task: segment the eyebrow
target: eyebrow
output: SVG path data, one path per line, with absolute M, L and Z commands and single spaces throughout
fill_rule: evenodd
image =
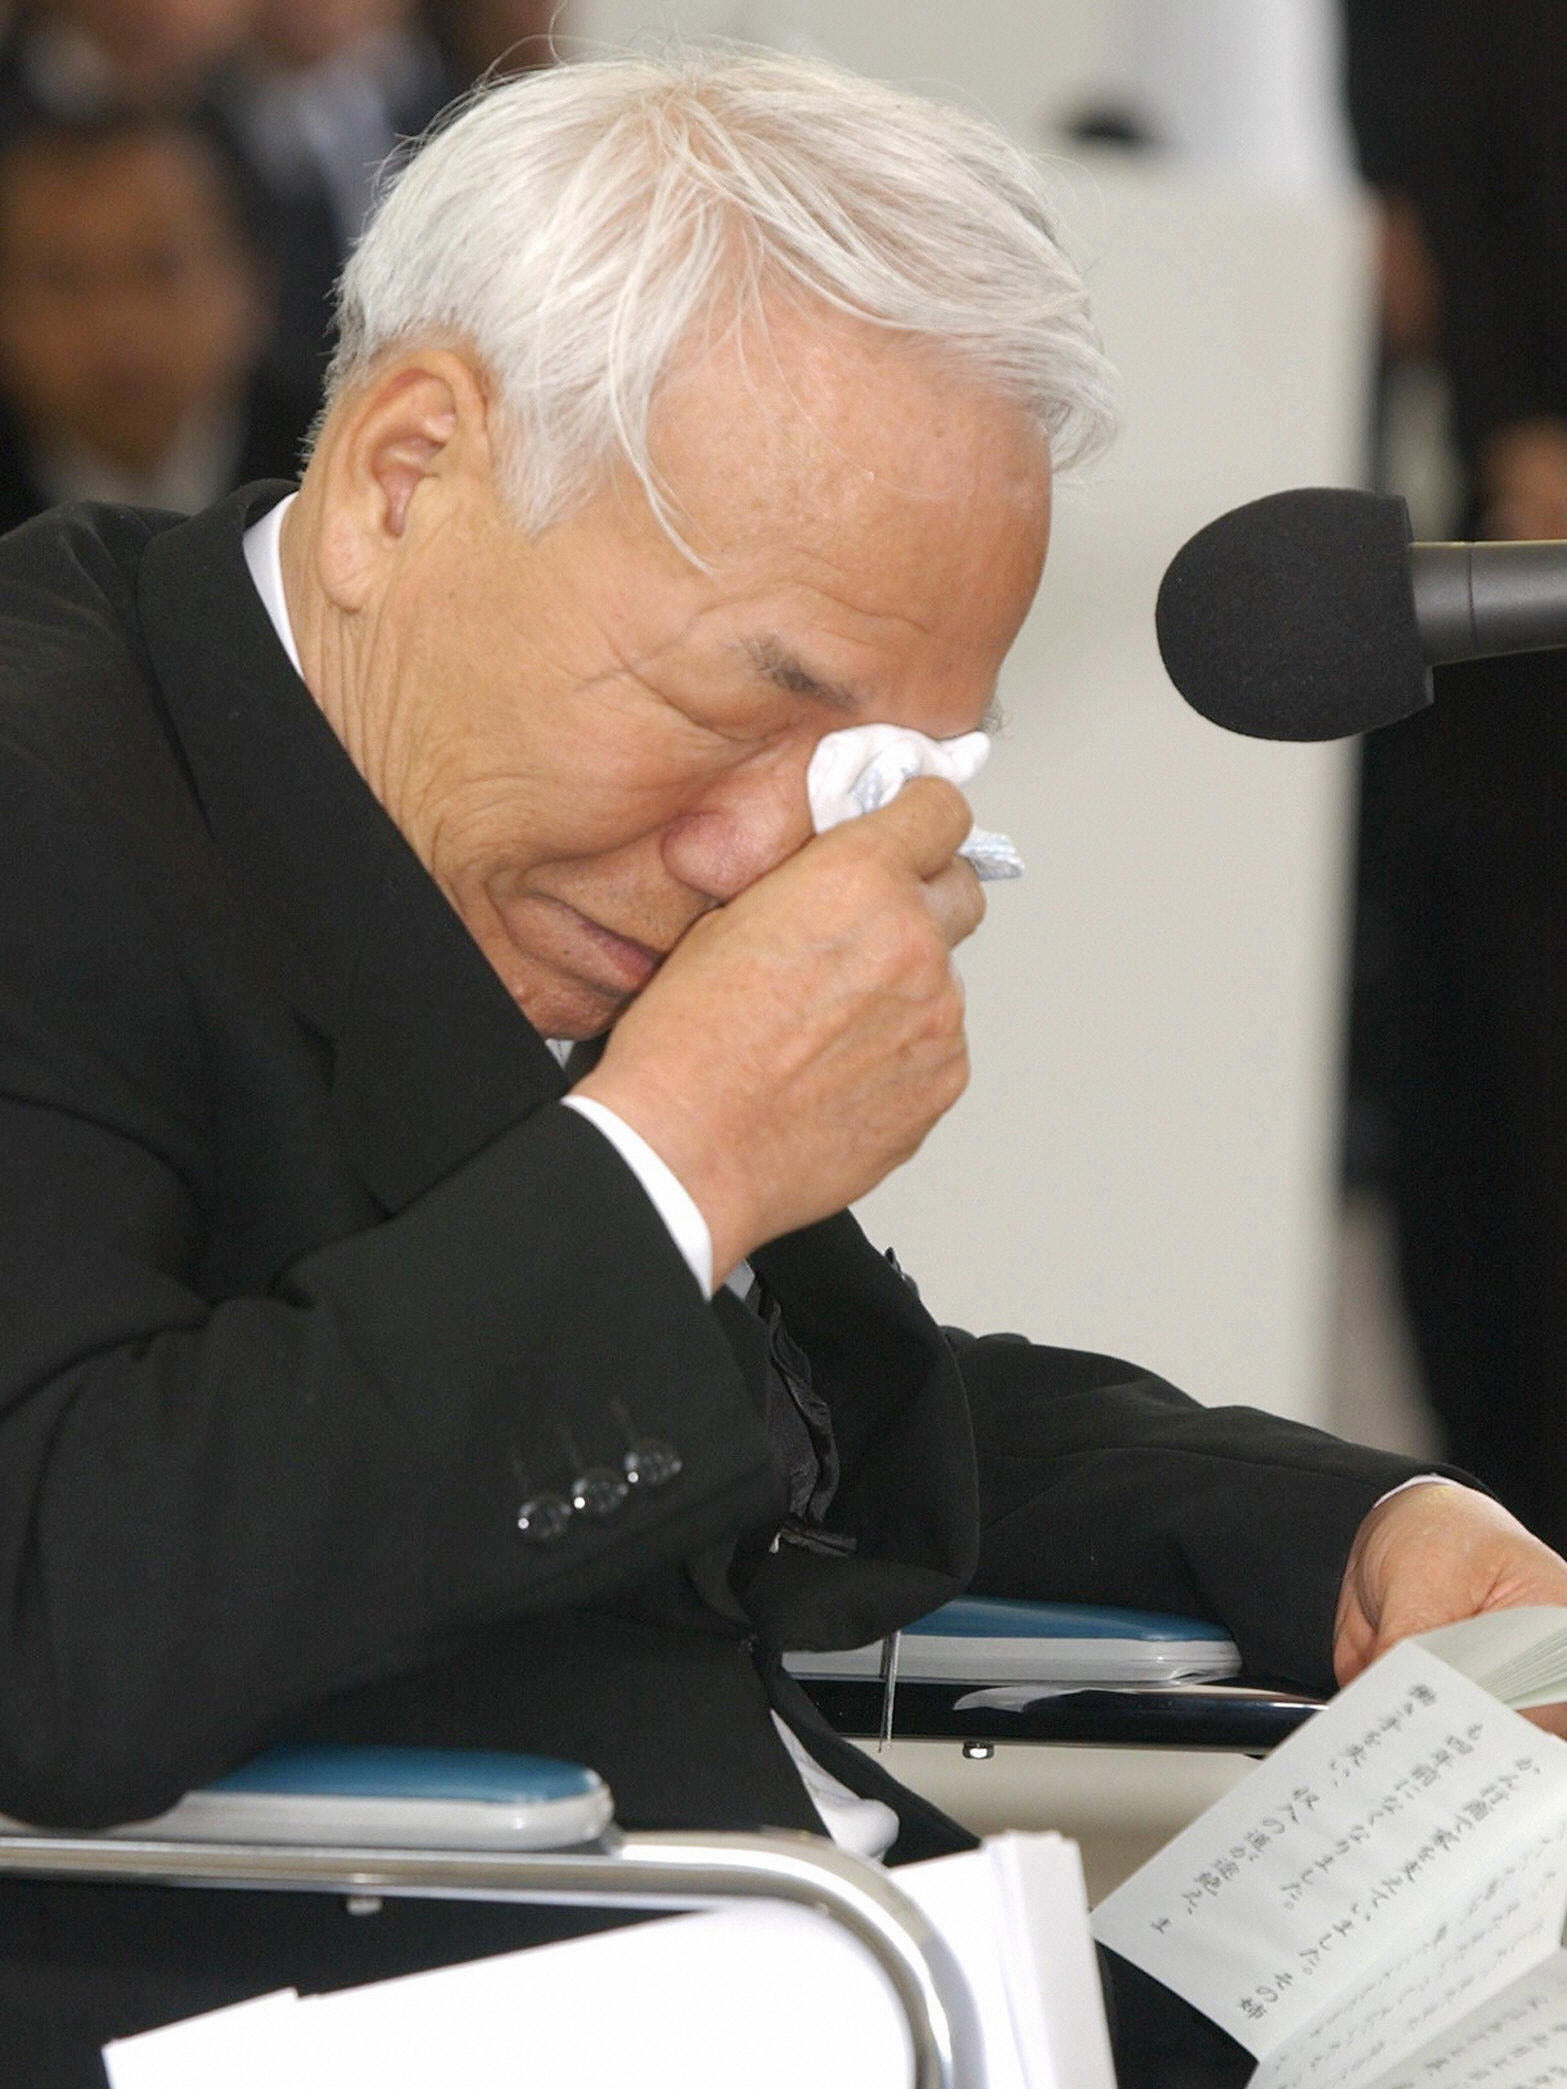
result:
M 868 696 L 848 685 L 820 677 L 777 637 L 744 640 L 742 648 L 757 675 L 788 693 L 816 700 L 846 716 L 862 715 L 872 707 Z M 980 722 L 980 729 L 994 736 L 1003 728 L 1004 718 L 999 700 L 993 695 Z
M 810 698 L 846 715 L 862 713 L 868 706 L 863 694 L 844 684 L 819 676 L 779 639 L 770 637 L 744 640 L 743 649 L 755 672 L 763 679 L 788 693 Z

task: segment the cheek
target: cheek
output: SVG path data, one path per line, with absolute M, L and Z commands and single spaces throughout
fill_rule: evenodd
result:
M 528 823 L 530 834 L 541 841 L 546 834 L 566 853 L 578 856 L 610 854 L 653 839 L 724 790 L 727 778 L 747 760 L 750 749 L 729 743 L 663 707 L 616 704 L 598 707 L 571 733 L 552 745 L 547 774 L 534 777 L 535 818 Z
M 607 673 L 591 649 L 512 611 L 498 619 L 492 605 L 507 598 L 498 574 L 481 576 L 470 568 L 440 600 L 432 588 L 411 625 L 418 654 L 403 661 L 397 680 L 421 694 L 420 824 L 439 839 L 447 875 L 480 876 L 514 891 L 534 866 L 635 852 L 708 797 L 730 772 L 755 754 L 754 744 L 725 739 L 622 670 Z
M 690 761 L 656 760 L 610 741 L 573 762 L 513 764 L 470 777 L 466 790 L 449 798 L 444 819 L 451 834 L 464 833 L 464 853 L 490 876 L 518 886 L 536 869 L 559 864 L 657 856 L 663 836 L 689 818 L 733 764 L 706 762 L 698 772 Z

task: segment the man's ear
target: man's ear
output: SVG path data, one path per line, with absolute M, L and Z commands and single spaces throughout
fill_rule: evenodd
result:
M 329 597 L 344 611 L 357 611 L 373 598 L 418 531 L 436 523 L 436 510 L 449 511 L 488 485 L 494 461 L 488 396 L 477 370 L 457 352 L 436 349 L 391 358 L 330 417 L 317 452 L 324 451 L 323 522 L 318 541 L 319 579 Z

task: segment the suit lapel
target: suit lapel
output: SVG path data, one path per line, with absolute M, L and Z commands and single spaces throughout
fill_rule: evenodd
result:
M 350 1156 L 383 1209 L 400 1209 L 524 1114 L 564 1092 L 562 1073 L 355 768 L 282 650 L 243 560 L 242 532 L 289 488 L 274 484 L 252 487 L 150 541 L 141 564 L 139 602 L 146 644 L 208 826 L 269 969 L 301 1016 L 329 1042 L 333 1056 L 332 1100 Z

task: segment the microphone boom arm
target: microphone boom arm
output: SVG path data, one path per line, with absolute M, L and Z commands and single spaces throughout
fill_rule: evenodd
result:
M 1527 543 L 1415 543 L 1408 548 L 1421 650 L 1431 666 L 1477 658 L 1567 647 L 1567 542 L 1544 541 Z

